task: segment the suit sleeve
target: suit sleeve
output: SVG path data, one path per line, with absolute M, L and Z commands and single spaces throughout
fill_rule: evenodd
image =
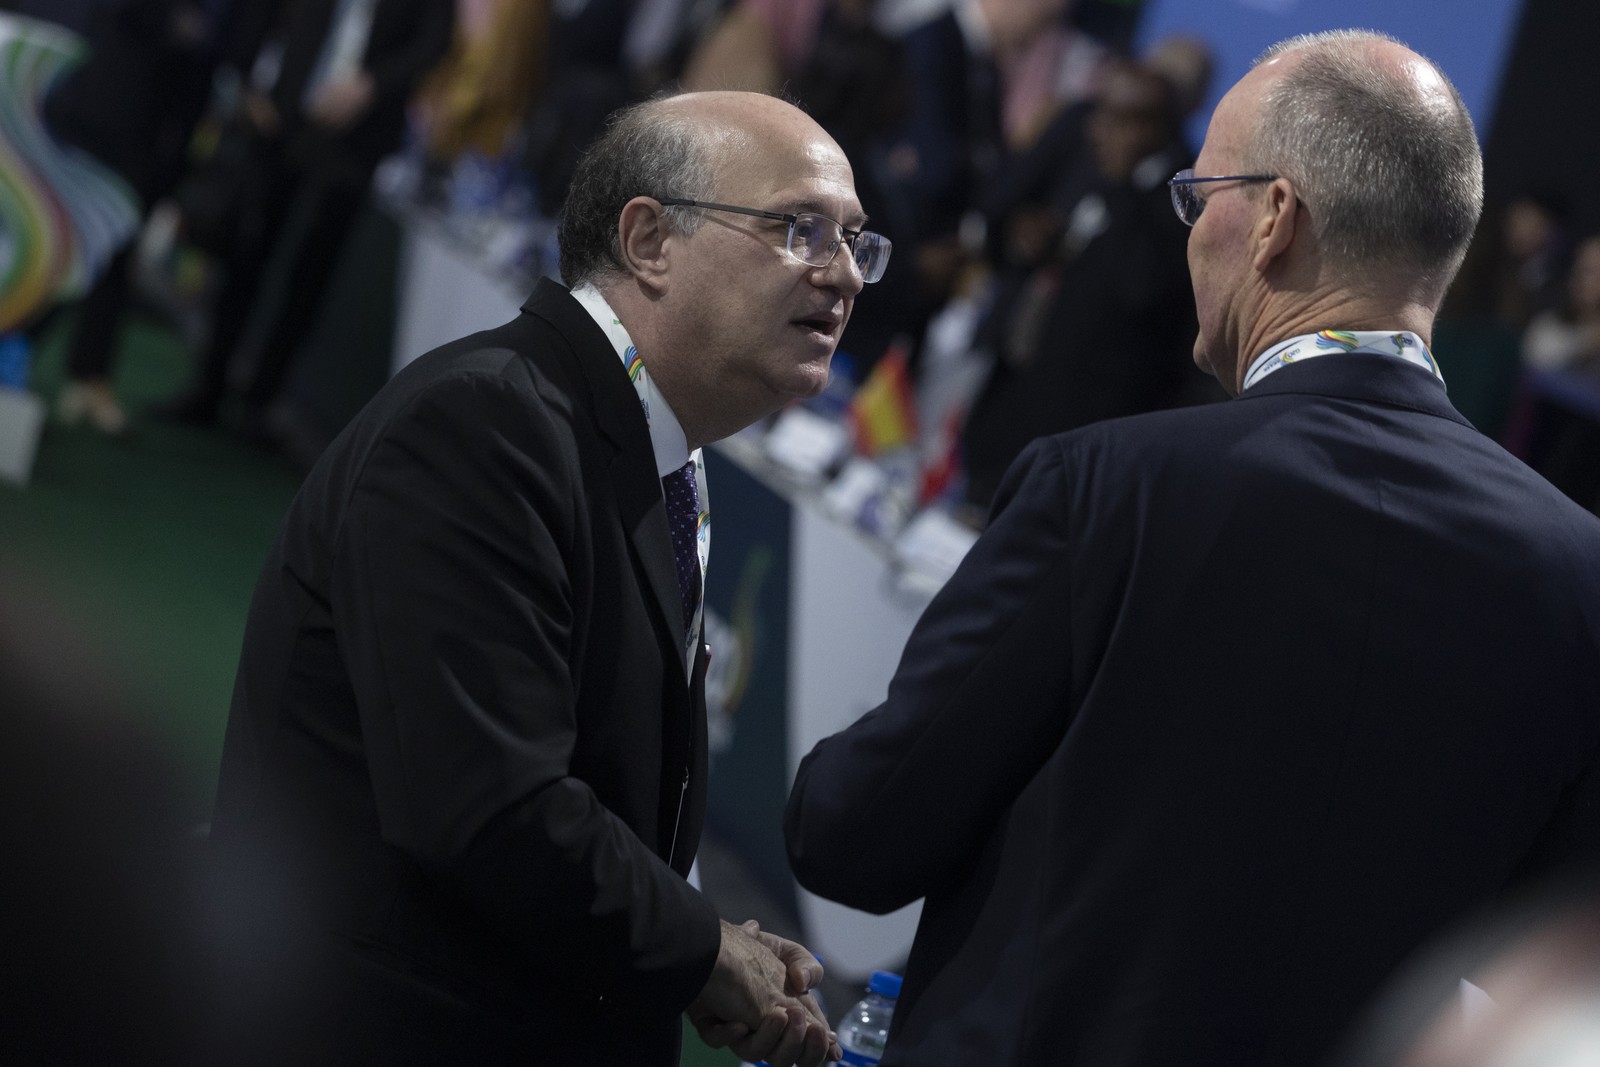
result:
M 569 768 L 577 734 L 576 695 L 568 663 L 574 624 L 573 558 L 585 546 L 577 459 L 570 437 L 528 391 L 489 373 L 437 384 L 393 422 L 360 473 L 334 553 L 333 618 L 354 685 L 382 837 L 468 901 L 488 924 L 553 980 L 586 995 L 677 1011 L 690 1002 L 708 978 L 719 942 L 718 919 L 708 904 L 619 820 Z
M 885 913 L 926 895 L 968 864 L 1010 804 L 1060 743 L 1072 716 L 1069 621 L 1072 580 L 1064 466 L 1059 443 L 1049 439 L 1032 444 L 1007 475 L 990 525 L 914 627 L 884 702 L 847 729 L 820 742 L 799 766 L 784 820 L 790 862 L 801 884 L 824 897 L 867 911 Z

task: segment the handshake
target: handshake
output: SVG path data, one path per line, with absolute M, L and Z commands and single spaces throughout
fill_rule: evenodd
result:
M 705 1043 L 714 1048 L 728 1047 L 745 1061 L 764 1060 L 773 1067 L 812 1067 L 842 1058 L 842 1051 L 810 991 L 820 982 L 824 971 L 820 963 L 804 946 L 761 930 L 755 920 L 737 926 L 721 921 L 721 944 L 711 976 L 686 1013 Z

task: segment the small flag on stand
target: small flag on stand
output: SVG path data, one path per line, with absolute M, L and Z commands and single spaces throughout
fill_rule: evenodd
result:
M 898 339 L 889 348 L 854 395 L 849 405 L 848 416 L 856 451 L 864 456 L 875 456 L 915 443 L 918 435 L 916 408 L 909 375 L 907 345 Z

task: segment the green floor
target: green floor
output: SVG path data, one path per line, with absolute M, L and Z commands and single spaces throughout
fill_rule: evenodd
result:
M 0 559 L 44 602 L 37 608 L 67 622 L 76 638 L 127 690 L 128 706 L 151 716 L 149 730 L 172 753 L 185 820 L 197 823 L 207 820 L 229 696 L 251 588 L 280 518 L 301 478 L 290 464 L 221 433 L 137 419 L 133 432 L 116 440 L 82 428 L 46 427 L 27 489 L 0 482 Z M 156 322 L 140 319 L 127 327 L 116 377 L 117 390 L 134 412 L 178 391 L 187 373 L 187 357 L 173 335 Z M 60 329 L 47 336 L 35 358 L 35 390 L 52 399 L 62 378 L 64 335 Z M 684 1067 L 725 1067 L 737 1061 L 728 1053 L 706 1049 L 686 1027 Z
M 275 528 L 300 479 L 297 471 L 272 456 L 212 431 L 141 421 L 124 439 L 109 439 L 90 429 L 47 425 L 27 489 L 0 484 L 0 536 L 6 561 L 45 591 L 48 609 L 66 618 L 86 646 L 132 689 L 128 703 L 158 717 L 150 727 L 172 750 L 183 776 L 182 794 L 195 821 L 207 819 L 223 725 L 250 590 Z M 176 392 L 186 375 L 186 358 L 171 335 L 149 321 L 135 320 L 126 331 L 115 383 L 132 411 Z M 63 332 L 56 329 L 35 356 L 34 387 L 52 398 L 62 377 Z

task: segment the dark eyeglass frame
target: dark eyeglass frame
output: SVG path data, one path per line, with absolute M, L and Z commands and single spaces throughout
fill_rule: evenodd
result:
M 788 223 L 786 250 L 800 262 L 812 267 L 827 267 L 836 256 L 839 246 L 848 246 L 865 283 L 869 284 L 881 280 L 893 245 L 888 239 L 872 231 L 848 229 L 836 220 L 816 212 L 785 213 L 719 203 L 672 197 L 656 199 L 664 206 L 676 206 L 729 212 Z M 839 244 L 827 258 L 817 263 L 794 254 L 793 245 L 796 225 L 802 216 L 820 219 L 837 226 L 840 232 Z M 863 236 L 872 237 L 883 252 L 870 278 L 856 255 L 856 240 Z
M 1176 214 L 1185 225 L 1193 227 L 1203 212 L 1206 201 L 1191 188 L 1198 184 L 1222 182 L 1263 182 L 1276 180 L 1279 176 L 1260 174 L 1195 177 L 1191 167 L 1179 171 L 1168 182 L 1173 207 Z

